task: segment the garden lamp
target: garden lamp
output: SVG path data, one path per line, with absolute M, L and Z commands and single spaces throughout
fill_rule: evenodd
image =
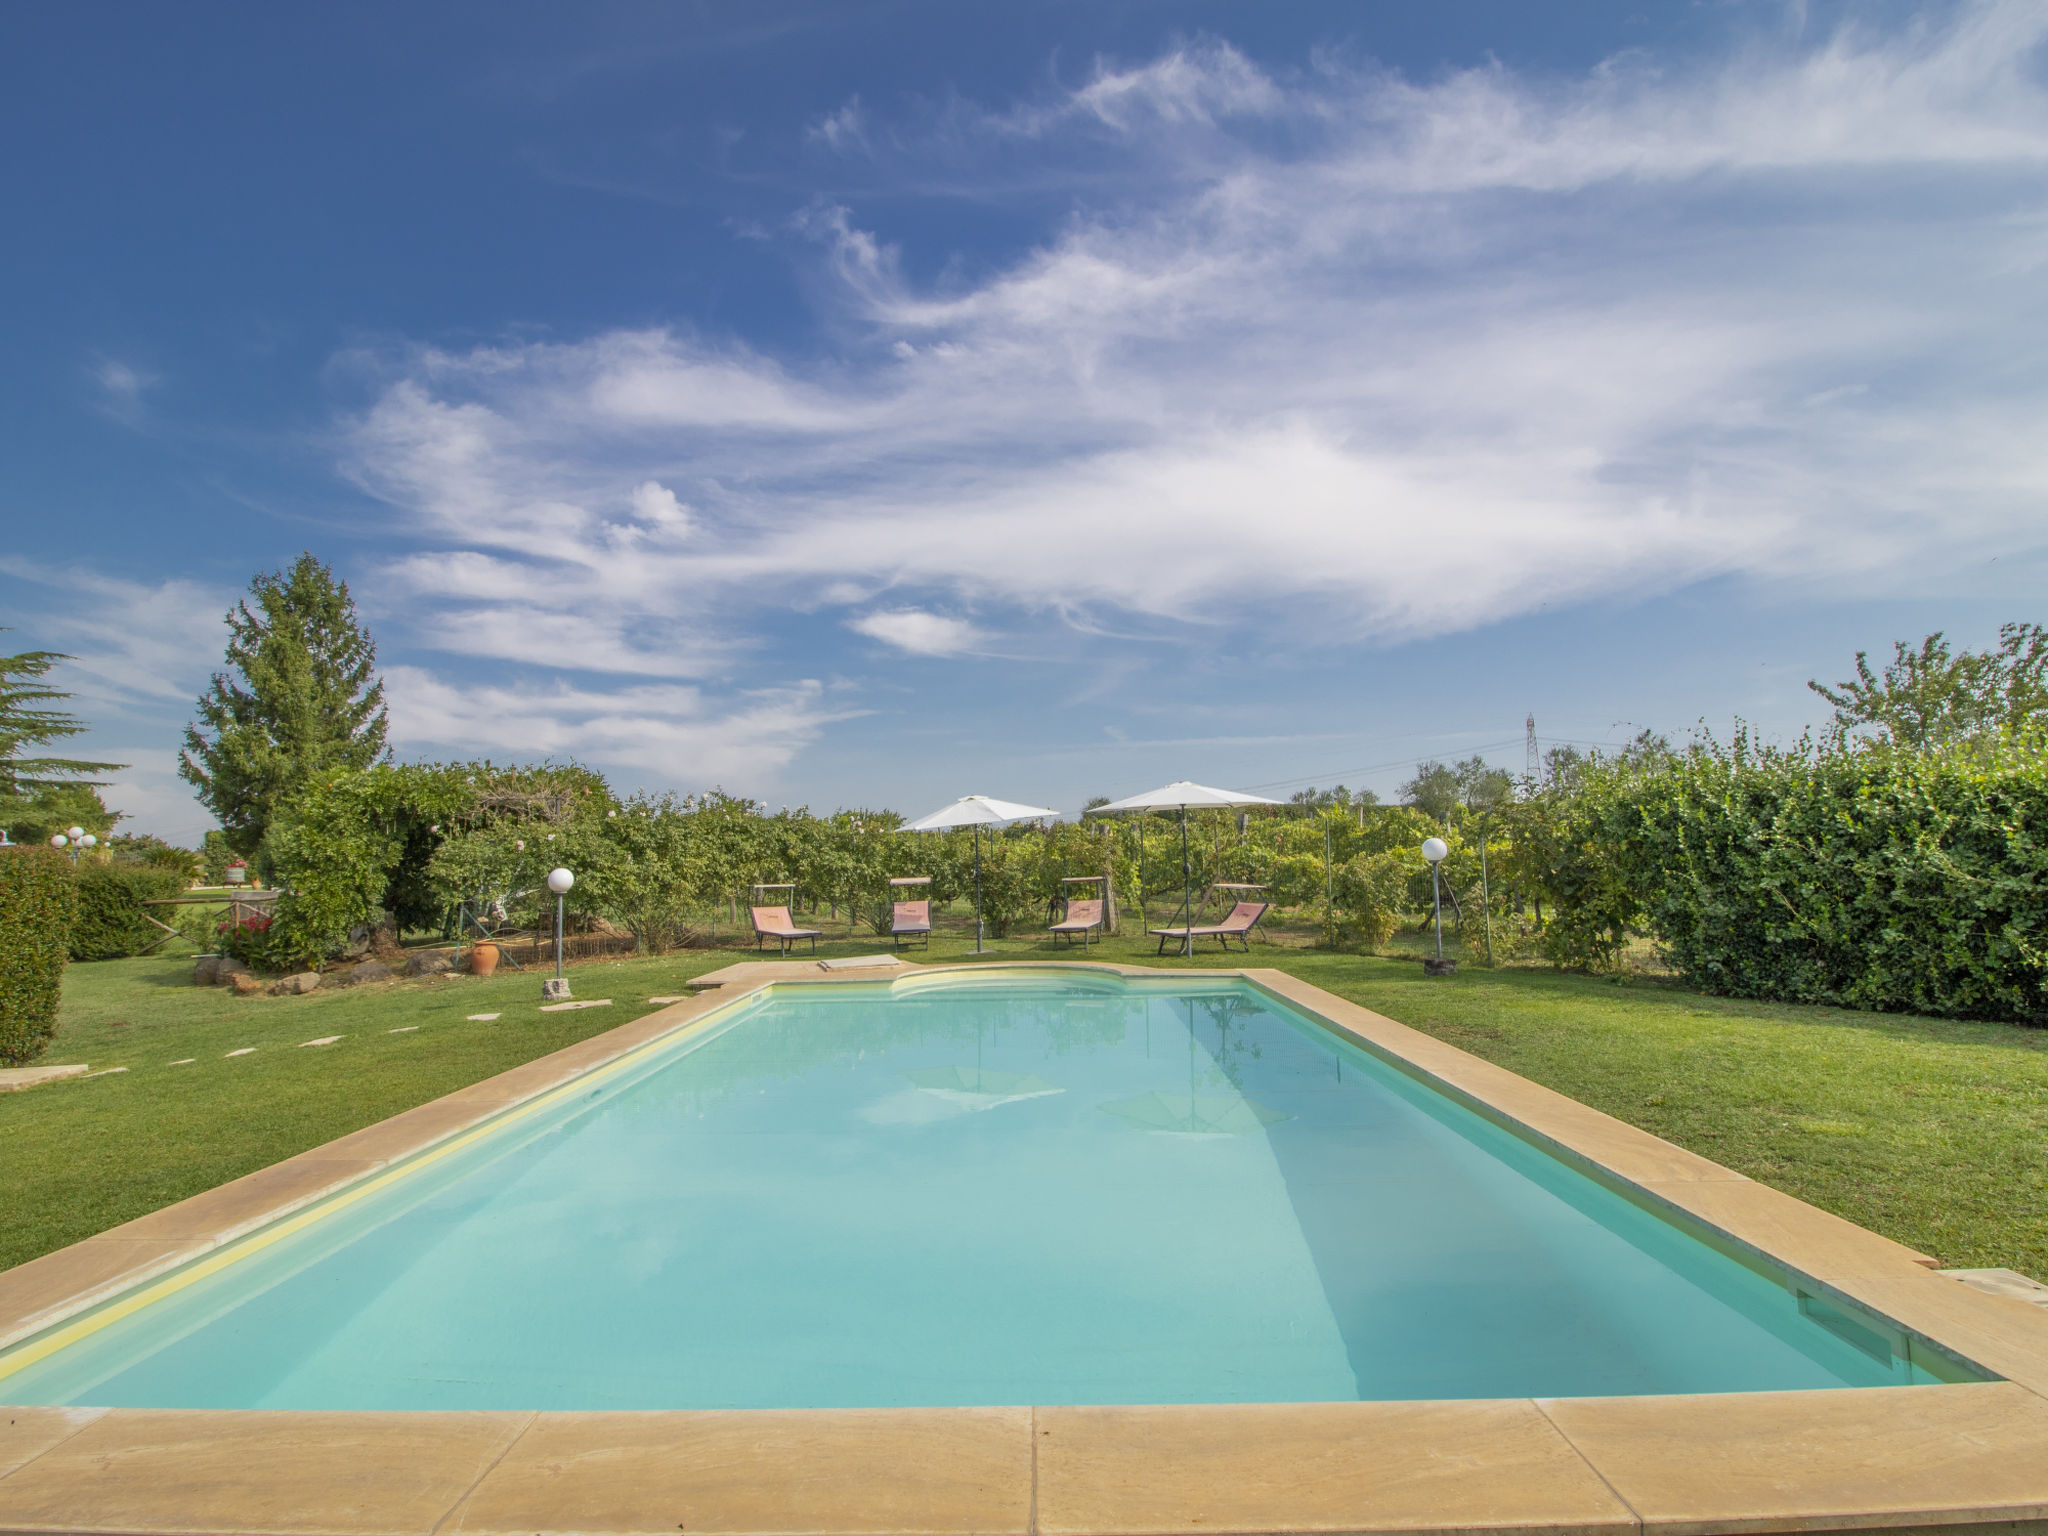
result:
M 1441 863 L 1448 853 L 1448 845 L 1442 838 L 1432 837 L 1425 840 L 1421 847 L 1422 855 L 1432 868 L 1437 960 L 1441 961 L 1443 957 L 1441 922 Z
M 559 984 L 563 977 L 563 947 L 564 895 L 574 884 L 574 874 L 567 868 L 558 867 L 549 873 L 546 882 L 548 889 L 557 895 L 556 934 L 555 944 L 556 954 L 556 979 Z

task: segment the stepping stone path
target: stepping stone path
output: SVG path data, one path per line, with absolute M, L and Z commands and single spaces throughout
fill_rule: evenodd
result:
M 254 1053 L 257 1048 L 241 1048 L 225 1054 L 230 1058 Z
M 492 1022 L 502 1017 L 501 1013 L 491 1012 L 493 1013 L 479 1013 L 466 1016 L 468 1021 L 485 1022 Z
M 546 1012 L 565 1011 L 610 1006 L 612 1000 L 577 1000 L 544 1005 L 539 1010 Z
M 322 1037 L 300 1043 L 302 1048 L 331 1045 L 345 1037 L 339 1035 L 326 1037 Z

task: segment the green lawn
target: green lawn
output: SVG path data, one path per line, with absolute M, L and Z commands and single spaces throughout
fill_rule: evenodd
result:
M 1603 981 L 1530 968 L 1476 969 L 1429 981 L 1411 960 L 1333 954 L 1285 945 L 1255 945 L 1248 963 L 1279 967 L 1958 1266 L 2005 1266 L 2048 1279 L 2048 1031 L 1721 1001 L 1654 980 Z M 189 959 L 143 959 L 75 966 L 67 973 L 61 1031 L 45 1060 L 131 1070 L 0 1097 L 0 1267 L 18 1263 L 635 1017 L 687 978 L 743 957 L 731 949 L 571 967 L 577 996 L 614 998 L 612 1008 L 541 1014 L 537 973 L 382 984 L 300 998 L 247 998 L 189 986 Z M 1148 942 L 1110 941 L 1093 956 L 1159 965 Z M 971 934 L 951 931 L 918 959 L 971 959 Z M 1035 939 L 992 941 L 990 959 L 1051 956 Z M 820 954 L 873 952 L 881 942 L 865 937 L 822 944 Z M 303 1040 L 340 1034 L 336 1045 L 301 1048 Z M 464 1015 L 494 1010 L 500 1020 L 473 1024 Z

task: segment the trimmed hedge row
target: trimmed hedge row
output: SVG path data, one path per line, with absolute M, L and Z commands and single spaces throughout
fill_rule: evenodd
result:
M 20 1066 L 39 1055 L 55 1032 L 61 983 L 74 907 L 74 884 L 68 860 L 52 848 L 10 847 L 0 851 L 0 1066 Z
M 1654 934 L 1686 977 L 1706 990 L 1734 996 L 1968 1018 L 2048 1022 L 2048 742 L 1985 739 L 1919 753 L 1854 742 L 1769 751 L 1740 740 L 1729 749 L 1699 748 L 1653 767 L 1601 772 L 1579 792 L 1563 838 L 1582 877 L 1558 912 L 1560 938 L 1575 934 L 1589 955 L 1629 928 Z
M 178 897 L 186 887 L 185 876 L 175 871 L 139 866 L 84 864 L 76 870 L 76 911 L 70 931 L 69 954 L 74 962 L 113 959 L 137 954 L 164 937 L 161 930 L 148 923 L 142 901 Z

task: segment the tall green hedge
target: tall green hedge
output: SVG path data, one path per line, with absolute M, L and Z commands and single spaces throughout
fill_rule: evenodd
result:
M 186 888 L 185 878 L 177 872 L 146 867 L 96 864 L 78 866 L 76 911 L 70 931 L 69 954 L 73 961 L 106 960 L 138 954 L 165 936 L 145 919 L 143 901 L 176 897 Z M 161 909 L 166 922 L 172 909 Z
M 1740 739 L 1730 748 L 1702 747 L 1649 768 L 1616 767 L 1594 774 L 1552 832 L 1557 850 L 1558 943 L 1592 956 L 1629 928 L 1654 934 L 1693 983 L 1728 995 L 1948 1016 L 2048 1022 L 2048 742 L 1990 738 L 1920 752 L 1855 742 L 1765 750 Z
M 18 1066 L 37 1057 L 55 1032 L 61 982 L 74 906 L 72 871 L 67 858 L 50 848 L 10 847 L 0 851 L 0 1066 Z

